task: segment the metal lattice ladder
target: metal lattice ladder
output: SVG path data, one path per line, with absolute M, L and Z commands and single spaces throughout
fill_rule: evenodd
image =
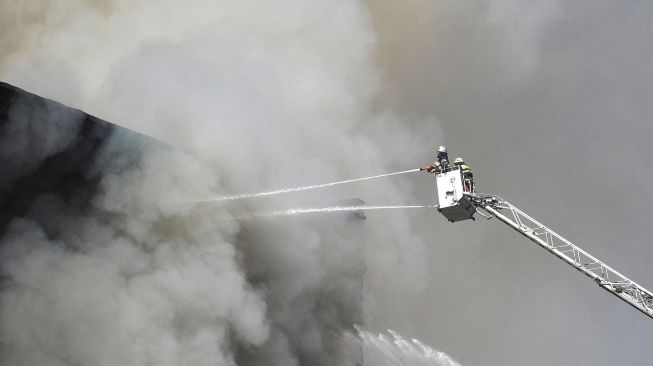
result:
M 508 202 L 497 196 L 472 194 L 467 196 L 477 208 L 481 208 L 509 226 L 595 281 L 599 286 L 642 312 L 653 319 L 653 294 L 646 289 L 583 250 L 571 242 L 531 217 Z M 508 211 L 506 216 L 499 211 Z

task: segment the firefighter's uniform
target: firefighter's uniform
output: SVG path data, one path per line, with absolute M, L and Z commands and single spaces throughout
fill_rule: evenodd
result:
M 474 193 L 474 183 L 473 174 L 469 166 L 462 161 L 462 159 L 458 158 L 456 164 L 459 167 L 463 181 L 463 185 L 466 192 Z

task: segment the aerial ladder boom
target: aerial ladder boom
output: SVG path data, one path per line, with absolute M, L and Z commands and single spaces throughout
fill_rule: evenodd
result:
M 595 281 L 601 287 L 653 319 L 653 294 L 646 289 L 583 250 L 579 247 L 531 217 L 513 205 L 497 196 L 487 195 L 466 194 L 467 198 L 472 202 L 475 207 L 481 208 L 491 215 L 495 217 L 557 257 Z M 505 211 L 505 215 L 499 211 Z
M 591 255 L 563 237 L 531 217 L 510 203 L 495 195 L 478 194 L 466 191 L 463 185 L 460 170 L 452 169 L 435 174 L 438 193 L 438 211 L 451 222 L 474 219 L 473 215 L 477 213 L 489 219 L 495 217 L 557 257 L 595 281 L 599 286 L 642 312 L 653 319 L 653 294 L 646 289 Z M 483 214 L 479 209 L 485 211 L 487 215 Z

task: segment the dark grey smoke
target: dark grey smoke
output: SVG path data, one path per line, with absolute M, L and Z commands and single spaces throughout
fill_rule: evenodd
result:
M 79 195 L 90 194 L 84 178 L 84 170 L 88 170 L 101 141 L 109 137 L 111 132 L 106 123 L 88 118 L 81 112 L 41 98 L 25 93 L 6 84 L 0 84 L 0 158 L 0 203 L 4 209 L 0 213 L 0 229 L 4 227 L 12 217 L 24 215 L 39 194 L 53 193 L 66 195 L 69 200 L 84 201 Z

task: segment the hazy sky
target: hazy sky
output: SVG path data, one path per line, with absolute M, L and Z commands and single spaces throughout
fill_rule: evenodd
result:
M 451 156 L 462 155 L 474 171 L 479 191 L 498 194 L 646 288 L 653 287 L 652 250 L 648 230 L 652 192 L 647 158 L 653 156 L 653 89 L 653 4 L 642 1 L 545 1 L 489 0 L 465 1 L 370 0 L 247 2 L 193 2 L 182 9 L 153 2 L 96 1 L 85 4 L 71 0 L 60 4 L 44 1 L 28 5 L 0 5 L 0 42 L 0 79 L 164 140 L 198 155 L 217 178 L 195 166 L 170 175 L 177 178 L 190 173 L 202 175 L 196 192 L 272 189 L 293 184 L 311 184 L 409 168 L 431 162 L 438 144 L 447 144 Z M 447 352 L 463 365 L 585 365 L 646 364 L 653 356 L 649 335 L 653 322 L 496 220 L 450 224 L 436 213 L 417 211 L 370 212 L 362 238 L 367 263 L 365 310 L 366 326 L 374 330 L 393 329 Z M 313 220 L 285 224 L 267 223 L 260 228 L 244 225 L 241 233 L 227 221 L 220 222 L 225 248 L 235 248 L 263 262 L 232 264 L 246 280 L 260 275 L 277 294 L 266 298 L 266 320 L 283 325 L 284 336 L 271 335 L 268 353 L 296 362 L 293 351 L 311 349 L 320 319 L 308 310 L 325 296 L 313 295 L 332 280 L 341 285 L 348 279 L 330 272 L 352 270 L 337 257 L 358 234 L 332 232 L 332 225 Z M 431 203 L 435 183 L 427 176 L 413 175 L 374 185 L 357 185 L 333 195 L 317 195 L 322 203 L 346 194 L 360 196 L 370 204 Z M 248 339 L 256 344 L 268 328 L 256 322 Z M 266 209 L 278 204 L 308 204 L 300 198 L 261 204 Z M 305 322 L 289 320 L 296 309 L 307 312 Z M 266 252 L 256 246 L 261 243 L 270 244 Z
M 647 228 L 652 214 L 649 159 L 653 154 L 652 62 L 653 6 L 646 2 L 575 1 L 547 2 L 502 1 L 492 2 L 409 2 L 371 1 L 379 37 L 379 53 L 390 101 L 404 112 L 437 117 L 451 152 L 464 155 L 474 170 L 479 191 L 497 193 L 647 288 L 653 283 L 653 250 Z M 431 271 L 428 293 L 405 312 L 419 320 L 406 327 L 470 365 L 579 364 L 605 365 L 647 363 L 653 358 L 649 333 L 653 324 L 648 318 L 598 288 L 586 278 L 498 222 L 450 224 L 435 216 L 429 230 L 433 239 L 430 251 Z M 488 21 L 494 12 L 496 22 Z

